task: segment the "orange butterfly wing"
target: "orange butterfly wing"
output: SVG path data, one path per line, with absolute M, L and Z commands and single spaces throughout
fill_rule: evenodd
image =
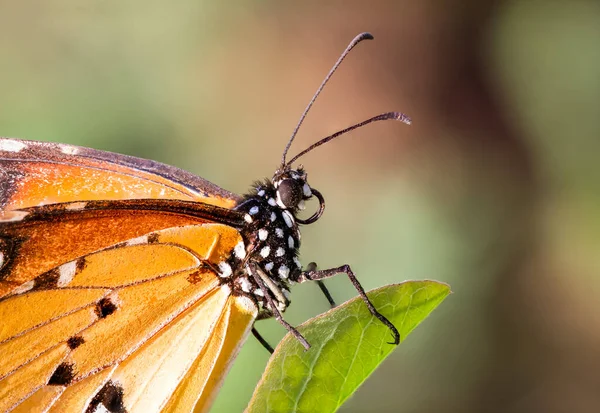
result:
M 70 145 L 42 142 L 0 138 L 0 210 L 11 210 L 63 202 L 94 200 L 138 199 L 167 199 L 190 200 L 230 208 L 236 205 L 240 197 L 217 186 L 206 180 L 181 169 L 154 161 L 135 157 Z
M 207 223 L 174 225 L 139 236 L 131 241 L 84 253 L 67 248 L 68 254 L 45 254 L 40 234 L 55 234 L 56 239 L 77 235 L 81 229 L 80 222 L 97 222 L 84 211 L 76 213 L 63 212 L 56 221 L 45 219 L 56 207 L 34 208 L 29 218 L 0 226 L 2 237 L 23 240 L 16 250 L 5 251 L 8 278 L 15 274 L 27 280 L 0 299 L 0 320 L 7 320 L 0 330 L 0 351 L 11 356 L 0 360 L 0 412 L 18 406 L 25 411 L 33 406 L 39 411 L 91 411 L 101 402 L 122 406 L 128 412 L 190 411 L 201 394 L 207 408 L 213 391 L 202 392 L 208 385 L 212 391 L 219 384 L 228 364 L 256 316 L 257 308 L 249 298 L 232 296 L 226 287 L 219 287 L 218 277 L 212 269 L 225 259 L 241 238 L 236 229 L 226 225 Z M 117 219 L 120 211 L 104 210 L 105 219 Z M 95 238 L 90 234 L 84 244 L 94 246 Z M 150 212 L 163 217 L 168 222 L 172 214 Z M 96 231 L 96 238 L 106 239 L 104 233 Z M 20 248 L 27 248 L 27 254 L 20 253 Z
M 65 263 L 108 246 L 122 242 L 136 242 L 135 239 L 156 230 L 197 223 L 210 222 L 213 214 L 221 214 L 219 220 L 224 223 L 239 224 L 234 211 L 188 201 L 131 200 L 127 201 L 99 201 L 64 203 L 16 211 L 21 215 L 21 220 L 0 222 L 0 251 L 4 264 L 0 270 L 0 298 L 17 288 L 26 288 L 33 278 Z M 85 209 L 76 209 L 85 206 Z
M 228 256 L 241 239 L 237 229 L 242 225 L 240 214 L 230 209 L 240 201 L 239 197 L 185 171 L 152 161 L 78 147 L 0 138 L 0 332 L 0 352 L 11 356 L 0 359 L 0 411 L 92 412 L 101 404 L 119 412 L 191 411 L 196 403 L 201 410 L 208 409 L 230 363 L 257 315 L 256 305 L 248 298 L 231 295 L 227 287 L 219 287 L 219 278 L 213 269 Z

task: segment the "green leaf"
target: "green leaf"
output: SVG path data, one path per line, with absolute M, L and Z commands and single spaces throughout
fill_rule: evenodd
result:
M 296 339 L 288 333 L 280 343 L 271 358 L 245 413 L 306 412 L 335 412 L 356 390 L 376 368 L 396 347 L 387 343 L 393 339 L 389 329 L 372 316 L 361 299 L 357 297 L 336 308 L 314 318 L 297 328 L 311 344 L 311 349 L 307 352 Z M 368 294 L 375 307 L 396 326 L 401 336 L 401 341 L 445 299 L 451 291 L 448 285 L 434 281 L 411 281 L 372 290 Z

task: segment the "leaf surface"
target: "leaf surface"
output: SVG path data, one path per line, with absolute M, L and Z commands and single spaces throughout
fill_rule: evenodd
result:
M 298 329 L 311 344 L 311 349 L 307 352 L 296 339 L 289 334 L 280 342 L 271 358 L 246 411 L 248 413 L 304 412 L 317 413 L 334 412 L 347 400 L 377 367 L 397 347 L 387 343 L 393 340 L 389 329 L 371 315 L 361 299 L 357 297 L 302 324 Z M 370 291 L 368 295 L 375 307 L 395 325 L 401 336 L 401 341 L 437 307 L 452 292 L 447 284 L 434 281 L 408 281 L 400 284 L 390 285 Z

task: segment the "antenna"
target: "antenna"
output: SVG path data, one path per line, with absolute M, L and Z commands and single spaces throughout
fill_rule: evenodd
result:
M 313 144 L 292 158 L 287 164 L 290 165 L 302 156 L 316 148 L 344 134 L 373 122 L 388 120 L 395 120 L 400 121 L 408 125 L 410 125 L 412 121 L 407 115 L 399 112 L 389 112 L 378 115 L 356 124 L 339 131 L 329 136 L 324 138 Z
M 341 55 L 327 75 L 319 87 L 302 114 L 299 121 L 294 130 L 283 152 L 281 166 L 282 169 L 286 164 L 286 155 L 298 131 L 315 101 L 325 86 L 341 63 L 352 49 L 358 44 L 364 40 L 370 40 L 375 39 L 369 32 L 364 32 L 355 37 Z M 298 155 L 294 158 L 294 159 L 298 158 Z

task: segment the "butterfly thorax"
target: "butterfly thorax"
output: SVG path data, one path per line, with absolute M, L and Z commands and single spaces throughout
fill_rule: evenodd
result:
M 302 169 L 280 172 L 272 179 L 254 185 L 250 193 L 246 195 L 236 209 L 244 214 L 245 225 L 240 231 L 244 242 L 237 245 L 229 260 L 221 265 L 219 269 L 224 282 L 229 282 L 234 293 L 248 295 L 260 305 L 262 318 L 272 315 L 268 309 L 265 294 L 269 294 L 281 312 L 289 305 L 289 288 L 300 276 L 302 269 L 298 256 L 301 236 L 296 215 L 304 206 L 304 201 L 312 197 L 311 187 L 306 183 L 306 174 Z M 257 276 L 262 280 L 263 289 L 257 281 Z

